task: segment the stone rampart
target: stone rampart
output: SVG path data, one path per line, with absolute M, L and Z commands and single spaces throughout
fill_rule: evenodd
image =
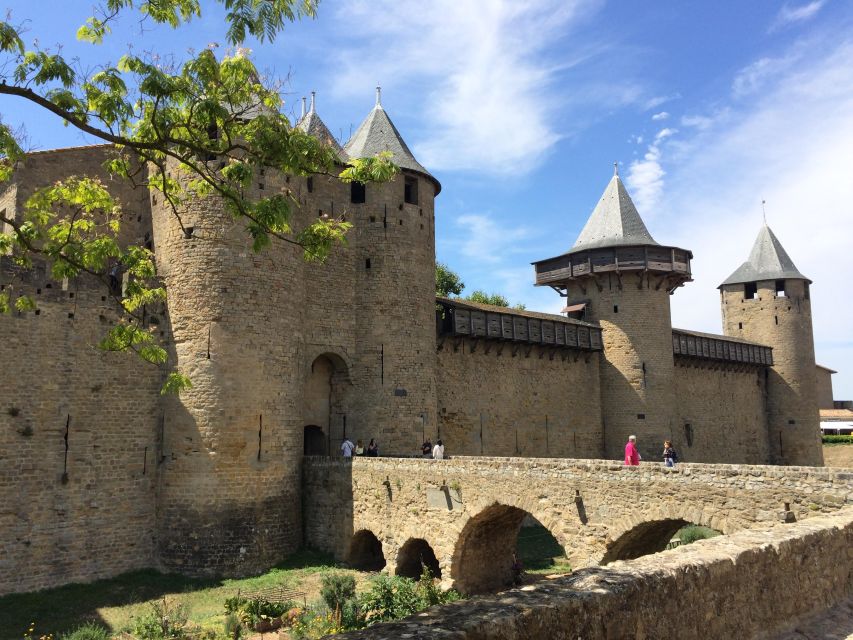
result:
M 707 640 L 770 638 L 785 630 L 799 619 L 839 604 L 853 593 L 853 509 L 847 508 L 837 513 L 815 517 L 802 522 L 739 532 L 627 562 L 618 562 L 603 568 L 588 568 L 557 580 L 544 581 L 495 596 L 436 607 L 403 621 L 375 626 L 343 637 L 367 640 L 441 638 L 464 640 L 582 639 L 586 640 L 696 638 Z
M 405 543 L 423 539 L 435 553 L 444 584 L 474 593 L 500 587 L 511 575 L 511 557 L 518 529 L 528 513 L 540 521 L 564 548 L 573 567 L 587 566 L 662 550 L 675 532 L 687 522 L 703 525 L 728 533 L 787 518 L 803 519 L 853 503 L 852 472 L 822 468 L 684 464 L 670 470 L 655 462 L 631 469 L 613 461 L 459 457 L 448 460 L 359 458 L 352 462 L 308 457 L 303 468 L 305 537 L 311 544 L 352 562 L 356 560 L 358 532 L 370 532 L 379 542 L 390 572 L 405 560 Z

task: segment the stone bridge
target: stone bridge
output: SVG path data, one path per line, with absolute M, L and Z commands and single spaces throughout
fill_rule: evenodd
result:
M 546 527 L 563 547 L 573 568 L 630 559 L 664 549 L 674 533 L 688 522 L 710 527 L 725 534 L 767 523 L 800 520 L 853 503 L 853 471 L 823 468 L 702 464 L 680 464 L 673 470 L 654 462 L 631 468 L 605 460 L 458 457 L 446 460 L 391 458 L 357 458 L 352 460 L 306 457 L 303 466 L 305 537 L 310 544 L 354 565 L 416 577 L 423 561 L 439 574 L 444 585 L 469 593 L 497 590 L 511 581 L 511 557 L 520 527 L 528 513 Z

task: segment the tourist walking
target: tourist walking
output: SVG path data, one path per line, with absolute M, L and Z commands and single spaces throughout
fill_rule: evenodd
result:
M 343 457 L 348 458 L 352 458 L 355 445 L 349 439 L 345 437 L 342 443 L 341 448 L 341 452 Z
M 355 455 L 359 456 L 363 456 L 365 452 L 363 441 L 359 439 L 356 444 L 355 451 Z
M 432 453 L 433 445 L 428 437 L 424 443 L 423 442 L 422 449 L 422 453 L 423 457 L 428 459 L 432 457 Z
M 672 445 L 671 441 L 667 440 L 664 443 L 663 455 L 665 466 L 670 467 L 674 467 L 675 463 L 679 460 L 676 452 Z
M 632 466 L 639 466 L 641 458 L 636 446 L 636 436 L 631 434 L 625 447 L 625 465 Z
M 378 457 L 378 445 L 372 437 L 366 451 L 366 455 L 370 457 Z
M 444 446 L 441 439 L 439 439 L 434 447 L 432 451 L 432 455 L 433 459 L 440 460 L 444 458 Z

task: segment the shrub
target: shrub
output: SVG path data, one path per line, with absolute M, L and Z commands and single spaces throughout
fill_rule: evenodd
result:
M 64 633 L 60 636 L 60 640 L 109 640 L 111 634 L 109 630 L 103 626 L 94 622 L 88 622 L 79 626 L 71 632 Z
M 710 538 L 720 535 L 720 533 L 712 529 L 705 527 L 690 525 L 680 530 L 678 535 L 683 545 L 692 543 L 698 540 Z
M 322 576 L 322 584 L 320 594 L 323 599 L 331 611 L 342 611 L 346 603 L 355 598 L 356 582 L 354 576 L 342 573 L 330 573 Z
M 224 622 L 224 628 L 225 636 L 230 640 L 239 640 L 243 634 L 244 628 L 242 623 L 237 613 L 232 611 L 227 613 Z
M 823 444 L 853 444 L 853 435 L 823 435 L 822 440 Z
M 411 579 L 398 576 L 389 576 L 381 575 L 373 579 L 370 590 L 362 595 L 359 601 L 360 608 L 367 622 L 371 624 L 377 622 L 395 620 L 412 614 L 419 610 L 419 599 L 415 590 L 415 582 Z
M 148 613 L 137 618 L 133 624 L 132 633 L 142 640 L 180 640 L 186 637 L 187 612 L 181 603 L 169 602 L 165 597 L 160 601 L 151 602 L 151 609 Z

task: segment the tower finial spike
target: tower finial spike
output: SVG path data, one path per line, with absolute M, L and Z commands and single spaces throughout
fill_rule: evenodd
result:
M 762 209 L 764 225 L 766 226 L 767 224 L 766 211 L 766 200 L 762 198 Z
M 617 177 L 619 176 L 618 167 L 618 161 L 613 163 L 614 165 L 614 176 Z
M 311 91 L 311 95 L 309 113 L 313 113 L 315 110 L 315 101 L 316 91 Z
M 377 84 L 376 89 L 376 106 L 381 106 L 381 86 Z
M 306 114 L 306 98 L 304 95 L 301 99 L 301 117 L 300 119 L 304 118 Z

